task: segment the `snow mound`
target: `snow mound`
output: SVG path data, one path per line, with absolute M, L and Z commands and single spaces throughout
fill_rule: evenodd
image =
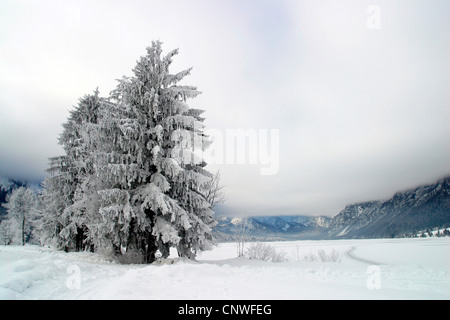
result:
M 181 257 L 179 258 L 172 258 L 162 259 L 155 262 L 151 265 L 161 266 L 162 265 L 169 265 L 181 263 L 185 263 L 196 264 L 197 262 L 186 257 Z

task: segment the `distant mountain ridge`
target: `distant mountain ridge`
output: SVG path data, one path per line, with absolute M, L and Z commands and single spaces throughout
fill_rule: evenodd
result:
M 337 215 L 332 220 L 326 235 L 327 238 L 375 238 L 398 237 L 405 236 L 415 233 L 420 230 L 439 227 L 450 227 L 450 177 L 446 177 L 430 185 L 425 185 L 397 193 L 390 199 L 383 201 L 372 201 L 348 205 Z
M 450 176 L 439 180 L 435 184 L 421 186 L 404 191 L 398 192 L 390 199 L 363 202 L 348 205 L 338 214 L 332 218 L 324 216 L 275 216 L 247 217 L 246 231 L 247 239 L 262 240 L 290 240 L 313 239 L 341 239 L 364 238 L 389 238 L 411 236 L 422 230 L 450 227 Z M 229 217 L 219 219 L 218 224 L 214 229 L 214 234 L 218 240 L 235 241 L 242 232 L 242 226 L 243 218 Z
M 224 217 L 218 218 L 218 224 L 214 229 L 214 234 L 217 239 L 223 241 L 236 241 L 242 233 L 247 239 L 254 240 L 284 240 L 315 239 L 325 232 L 328 228 L 331 218 L 326 216 L 310 216 L 297 215 L 293 216 L 256 216 L 243 218 L 239 217 Z

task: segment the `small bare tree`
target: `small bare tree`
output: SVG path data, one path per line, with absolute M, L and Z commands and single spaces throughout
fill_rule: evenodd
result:
M 237 249 L 238 257 L 240 257 L 244 256 L 244 247 L 247 240 L 250 232 L 248 224 L 248 218 L 247 217 L 243 218 L 242 218 L 238 226 L 237 237 Z
M 220 184 L 221 177 L 220 175 L 220 171 L 219 171 L 215 174 L 214 174 L 210 182 L 210 186 L 208 189 L 208 193 L 206 194 L 206 198 L 207 200 L 210 204 L 212 209 L 214 209 L 215 208 L 217 204 L 225 202 L 225 198 L 222 191 L 223 191 L 224 186 Z

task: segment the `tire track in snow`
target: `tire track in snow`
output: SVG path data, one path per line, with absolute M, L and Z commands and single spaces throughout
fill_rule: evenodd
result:
M 355 251 L 357 247 L 355 246 L 351 246 L 351 248 L 347 251 L 345 253 L 346 256 L 351 259 L 356 261 L 364 263 L 370 265 L 375 265 L 379 266 L 383 264 L 381 263 L 370 260 L 358 257 L 353 253 Z

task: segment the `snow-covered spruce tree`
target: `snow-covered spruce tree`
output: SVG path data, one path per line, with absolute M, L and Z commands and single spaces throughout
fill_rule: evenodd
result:
M 61 221 L 61 215 L 65 208 L 69 206 L 72 202 L 72 198 L 73 192 L 71 182 L 73 180 L 68 170 L 64 156 L 49 158 L 49 168 L 46 170 L 49 175 L 45 180 L 43 184 L 43 191 L 41 197 L 42 206 L 38 223 L 37 230 L 39 234 L 41 244 L 46 245 L 50 244 L 61 250 L 64 249 L 68 249 L 65 242 L 60 236 L 60 233 L 64 226 Z
M 168 257 L 170 246 L 176 246 L 179 254 L 193 259 L 197 251 L 209 248 L 211 240 L 211 228 L 215 225 L 210 203 L 205 199 L 212 175 L 204 169 L 205 164 L 200 158 L 195 156 L 196 149 L 206 148 L 210 142 L 203 132 L 203 119 L 200 110 L 191 109 L 185 101 L 200 94 L 194 87 L 177 85 L 183 78 L 190 73 L 190 69 L 174 74 L 169 74 L 169 67 L 178 50 L 174 50 L 162 57 L 161 42 L 153 42 L 151 47 L 147 47 L 147 54 L 139 59 L 131 77 L 120 79 L 117 87 L 111 94 L 112 103 L 101 108 L 98 134 L 99 148 L 95 153 L 97 175 L 102 181 L 104 188 L 98 191 L 100 207 L 95 221 L 88 225 L 91 240 L 97 246 L 111 246 L 118 255 L 127 251 L 137 251 L 142 253 L 146 262 L 153 262 L 158 249 L 164 257 Z
M 65 156 L 50 158 L 50 167 L 47 171 L 51 174 L 44 183 L 44 192 L 43 197 L 44 207 L 41 218 L 40 231 L 43 242 L 51 242 L 66 251 L 92 249 L 87 240 L 87 221 L 99 207 L 96 203 L 96 183 L 93 157 L 93 151 L 97 148 L 96 144 L 98 117 L 100 105 L 108 102 L 103 98 L 99 97 L 99 93 L 97 89 L 93 95 L 86 95 L 80 99 L 78 105 L 71 111 L 67 122 L 62 125 L 64 129 L 59 139 L 59 144 L 63 146 Z
M 64 130 L 60 138 L 60 144 L 64 147 L 67 161 L 71 168 L 71 172 L 74 178 L 72 184 L 73 193 L 70 205 L 65 208 L 61 217 L 64 227 L 61 231 L 60 236 L 67 241 L 72 243 L 72 247 L 77 251 L 89 249 L 93 251 L 92 244 L 88 238 L 89 231 L 87 226 L 98 211 L 99 207 L 97 192 L 101 185 L 96 174 L 95 165 L 95 152 L 99 149 L 98 130 L 98 125 L 100 109 L 109 103 L 106 98 L 100 98 L 98 88 L 93 95 L 86 95 L 80 99 L 77 107 L 72 111 L 68 120 L 64 125 Z

